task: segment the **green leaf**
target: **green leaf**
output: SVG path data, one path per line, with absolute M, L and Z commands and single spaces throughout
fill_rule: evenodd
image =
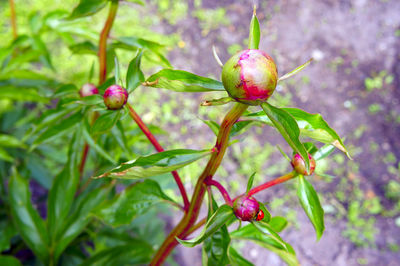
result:
M 261 220 L 264 222 L 269 223 L 271 219 L 271 215 L 267 208 L 265 206 L 262 202 L 258 202 L 261 210 L 262 210 L 264 214 L 264 218 Z
M 254 266 L 254 264 L 253 264 L 240 255 L 238 251 L 231 246 L 229 248 L 228 254 L 230 261 L 230 265 L 235 266 Z
M 313 154 L 313 158 L 317 161 L 322 159 L 328 156 L 334 151 L 335 147 L 335 146 L 328 144 L 325 145 L 319 149 Z
M 89 41 L 86 41 L 78 43 L 68 46 L 72 53 L 77 54 L 87 54 L 96 55 L 98 51 L 98 47 L 96 45 Z
M 305 63 L 301 65 L 295 69 L 284 75 L 278 79 L 278 82 L 282 81 L 291 77 L 299 72 L 307 66 L 314 60 L 312 58 Z
M 120 65 L 118 59 L 118 58 L 115 54 L 114 61 L 114 67 L 115 65 L 114 69 L 115 83 L 116 84 L 120 84 L 120 81 L 122 81 L 120 74 Z
M 37 90 L 32 88 L 16 88 L 13 86 L 0 86 L 0 98 L 2 99 L 7 98 L 13 100 L 21 101 L 36 102 L 41 102 L 46 103 L 50 100 L 38 94 Z
M 74 114 L 56 124 L 49 127 L 40 135 L 34 140 L 31 147 L 30 146 L 30 151 L 34 149 L 39 145 L 44 142 L 49 140 L 58 135 L 77 125 L 82 119 L 82 113 L 78 112 Z
M 49 259 L 48 240 L 48 236 L 44 222 L 40 217 L 38 213 L 31 203 L 31 194 L 29 190 L 29 185 L 28 181 L 21 177 L 14 168 L 9 184 L 9 199 L 11 210 L 11 212 L 15 226 L 26 244 L 44 264 L 47 264 Z
M 269 118 L 277 129 L 296 153 L 300 154 L 304 161 L 306 167 L 308 173 L 309 171 L 310 165 L 307 151 L 299 139 L 300 131 L 296 121 L 293 117 L 284 110 L 273 106 L 266 102 L 260 105 Z
M 233 137 L 238 135 L 247 129 L 247 127 L 254 123 L 254 121 L 238 121 L 233 125 L 231 130 L 229 134 L 230 137 Z M 218 134 L 220 129 L 220 125 L 214 121 L 208 120 L 201 120 L 207 125 L 208 125 L 213 132 L 217 137 Z
M 269 224 L 271 227 L 275 232 L 279 232 L 283 231 L 283 230 L 287 225 L 288 224 L 287 220 L 283 217 L 278 216 L 273 216 L 269 222 Z
M 267 235 L 276 241 L 282 248 L 283 249 L 289 252 L 291 251 L 290 248 L 292 248 L 288 246 L 286 242 L 283 241 L 281 237 L 277 234 L 269 224 L 263 221 L 259 221 L 257 222 L 253 222 L 253 224 L 256 228 L 258 230 L 262 233 Z
M 91 134 L 103 134 L 107 132 L 112 129 L 117 122 L 118 122 L 121 115 L 121 112 L 117 111 L 106 111 L 106 112 L 98 117 L 95 122 L 91 128 Z
M 82 17 L 94 15 L 106 6 L 107 0 L 80 0 L 80 3 L 75 7 L 70 16 L 69 19 L 74 19 Z
M 304 111 L 300 109 L 294 108 L 281 108 L 285 111 L 291 115 L 296 121 L 300 130 L 300 134 L 311 138 L 326 144 L 331 144 L 335 146 L 340 150 L 346 153 L 348 157 L 350 155 L 344 145 L 342 140 L 333 129 L 329 127 L 329 126 L 320 114 L 311 114 Z M 270 119 L 262 111 L 260 112 L 252 113 L 247 115 L 247 116 L 269 125 L 273 125 Z
M 250 177 L 247 184 L 246 194 L 250 191 L 253 185 L 253 183 L 256 172 L 254 172 Z
M 201 243 L 216 232 L 223 226 L 227 223 L 228 224 L 233 220 L 237 219 L 236 218 L 231 207 L 227 205 L 223 205 L 214 212 L 214 213 L 208 220 L 204 228 L 200 234 L 196 237 L 190 240 L 177 239 L 178 242 L 187 247 L 193 247 Z
M 79 204 L 76 209 L 72 212 L 64 222 L 59 234 L 57 237 L 57 243 L 55 246 L 55 258 L 57 262 L 57 260 L 67 246 L 83 231 L 90 221 L 92 217 L 90 214 L 90 212 L 101 204 L 106 198 L 109 193 L 111 186 L 110 185 L 106 186 L 100 187 L 93 190 L 83 197 L 83 199 L 78 198 Z
M 141 60 L 143 54 L 144 53 L 140 51 L 136 56 L 130 63 L 127 72 L 126 79 L 126 83 L 128 92 L 131 92 L 135 90 L 145 79 L 144 75 L 140 68 Z
M 11 244 L 11 240 L 16 234 L 17 236 L 17 231 L 14 225 L 12 224 L 11 219 L 2 219 L 4 220 L 0 221 L 0 235 L 2 236 L 0 239 L 0 253 L 1 253 L 10 249 Z M 0 265 L 7 265 L 5 264 L 1 264 L 1 259 L 0 261 Z
M 236 101 L 233 98 L 229 97 L 224 97 L 222 98 L 215 99 L 203 101 L 200 105 L 203 106 L 217 106 L 224 105 L 228 103 Z
M 259 48 L 260 36 L 260 27 L 258 19 L 256 15 L 256 6 L 254 6 L 252 19 L 251 20 L 249 34 L 249 41 L 248 48 L 251 49 L 257 49 Z
M 227 229 L 227 225 L 223 225 L 222 227 L 208 238 L 205 239 L 202 246 L 203 260 L 203 265 L 208 265 L 212 266 L 217 265 L 225 265 L 229 264 L 228 250 L 230 243 L 230 237 Z M 211 195 L 212 199 L 212 203 L 209 208 L 208 219 L 212 218 L 213 212 L 219 208 L 213 197 Z
M 0 147 L 0 160 L 8 161 L 9 162 L 13 162 L 14 160 L 13 156 L 12 156 L 4 149 Z
M 87 127 L 85 126 L 83 130 L 83 136 L 88 145 L 94 149 L 100 155 L 106 159 L 113 164 L 114 164 L 118 163 L 105 151 L 101 145 L 98 145 L 94 139 L 93 139 L 88 131 Z
M 78 130 L 71 141 L 68 154 L 68 160 L 60 174 L 57 175 L 53 181 L 52 187 L 49 192 L 47 204 L 48 208 L 48 215 L 47 220 L 48 226 L 48 230 L 50 234 L 52 243 L 54 245 L 57 237 L 62 229 L 62 224 L 59 222 L 66 220 L 70 211 L 79 183 L 80 178 L 78 169 L 79 167 L 79 161 L 81 157 L 83 142 L 81 138 L 80 130 Z
M 153 206 L 160 203 L 173 202 L 173 200 L 166 195 L 161 189 L 158 183 L 152 180 L 146 180 L 143 182 L 139 182 L 127 188 L 111 200 L 106 202 L 94 210 L 93 213 L 96 217 L 108 224 L 115 227 L 131 223 L 134 219 L 148 211 Z
M 194 74 L 180 70 L 164 69 L 149 77 L 146 82 L 147 86 L 167 89 L 179 92 L 195 92 L 218 91 L 223 91 L 225 90 L 222 83 L 216 80 L 204 77 L 198 76 Z
M 284 108 L 284 110 L 291 114 L 296 120 L 298 124 L 303 123 L 305 124 L 301 127 L 307 130 L 301 133 L 311 138 L 315 139 L 324 143 L 331 144 L 333 145 L 343 152 L 350 158 L 351 158 L 341 139 L 338 135 L 327 123 L 320 114 L 311 114 L 304 111 L 300 109 L 294 108 Z
M 219 131 L 220 127 L 218 123 L 214 121 L 210 120 L 203 120 L 201 119 L 213 132 L 216 135 L 214 136 L 218 136 Z
M 298 266 L 300 262 L 298 262 L 294 251 L 292 247 L 287 243 L 283 246 L 280 241 L 277 241 L 276 238 L 269 234 L 265 234 L 258 230 L 253 224 L 249 224 L 237 230 L 233 231 L 230 235 L 233 239 L 237 239 L 250 240 L 263 247 L 275 253 L 290 266 Z
M 15 137 L 11 135 L 1 134 L 0 135 L 0 146 L 5 147 L 23 148 L 26 148 L 26 145 L 21 141 Z
M 20 261 L 16 258 L 12 256 L 10 256 L 0 255 L 0 265 L 9 266 L 18 266 L 22 265 Z
M 320 203 L 318 196 L 316 192 L 310 183 L 301 175 L 299 175 L 298 178 L 299 181 L 297 193 L 299 200 L 303 208 L 313 225 L 317 236 L 317 240 L 319 240 L 323 233 L 325 228 L 324 225 L 324 211 Z
M 160 175 L 166 173 L 179 169 L 210 154 L 211 150 L 203 150 L 199 151 L 197 150 L 179 149 L 177 150 L 171 150 L 158 153 L 147 156 L 140 157 L 135 160 L 124 163 L 110 171 L 96 177 L 98 178 L 108 177 L 126 179 L 137 179 Z
M 95 254 L 81 264 L 81 266 L 98 265 L 145 265 L 149 263 L 153 252 L 152 246 L 145 242 L 136 238 L 135 240 L 126 245 L 117 246 L 110 248 L 101 250 L 101 251 Z

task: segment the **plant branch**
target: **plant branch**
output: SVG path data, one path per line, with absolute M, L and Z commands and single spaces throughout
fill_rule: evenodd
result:
M 158 152 L 160 152 L 164 151 L 163 147 L 160 144 L 137 113 L 136 112 L 129 103 L 127 103 L 127 107 L 129 111 L 129 114 L 149 140 Z M 170 173 L 172 173 L 172 174 L 178 187 L 183 199 L 184 206 L 184 210 L 185 212 L 188 210 L 189 206 L 189 201 L 185 188 L 179 175 L 176 170 Z
M 99 42 L 99 50 L 98 54 L 99 60 L 99 84 L 103 84 L 106 79 L 107 69 L 107 65 L 106 61 L 107 53 L 106 54 L 107 48 L 107 40 L 111 29 L 114 22 L 118 7 L 119 0 L 112 0 L 108 15 L 108 17 L 106 21 L 102 31 L 101 32 Z
M 11 17 L 11 23 L 13 36 L 14 40 L 18 37 L 17 27 L 16 18 L 16 12 L 15 7 L 14 0 L 9 0 L 10 9 Z
M 248 106 L 237 102 L 234 107 L 227 114 L 222 122 L 215 146 L 216 152 L 212 153 L 207 165 L 197 181 L 190 204 L 188 212 L 183 216 L 180 222 L 170 233 L 157 252 L 150 265 L 161 265 L 169 255 L 178 243 L 176 237 L 183 239 L 187 236 L 197 219 L 202 203 L 207 186 L 203 183 L 207 179 L 211 179 L 218 168 L 222 160 L 229 143 L 229 134 L 232 127 L 248 107 Z
M 232 201 L 229 195 L 229 194 L 222 184 L 221 185 L 218 181 L 210 179 L 206 179 L 205 182 L 206 185 L 209 186 L 214 186 L 219 190 L 223 197 L 227 205 L 232 206 Z
M 117 12 L 118 6 L 118 0 L 112 0 L 108 16 L 102 31 L 100 32 L 98 59 L 99 57 L 99 84 L 101 85 L 106 79 L 107 65 L 106 61 L 107 39 L 115 18 Z M 85 165 L 90 147 L 86 142 L 83 150 L 79 169 L 80 177 L 82 177 Z M 98 113 L 96 112 L 93 118 L 92 125 L 98 117 Z
M 188 236 L 190 235 L 201 227 L 206 223 L 207 219 L 208 218 L 204 218 L 202 219 L 196 224 L 189 229 L 191 230 L 188 230 L 187 235 Z
M 292 172 L 265 183 L 256 187 L 252 189 L 248 192 L 248 196 L 251 196 L 259 192 L 268 188 L 276 185 L 287 181 L 297 176 L 297 172 L 293 171 Z

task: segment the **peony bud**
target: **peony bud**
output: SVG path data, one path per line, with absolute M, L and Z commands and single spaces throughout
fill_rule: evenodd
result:
M 292 165 L 295 171 L 300 174 L 308 176 L 309 175 L 313 174 L 314 170 L 315 170 L 316 164 L 315 159 L 309 154 L 308 154 L 310 165 L 310 171 L 311 172 L 307 173 L 304 160 L 303 159 L 299 154 L 295 154 L 291 162 Z
M 126 103 L 128 98 L 128 94 L 127 90 L 117 85 L 111 85 L 113 86 L 108 87 L 105 92 L 103 97 L 106 107 L 110 110 L 117 110 L 122 108 Z
M 252 197 L 246 196 L 248 195 L 244 195 L 239 197 L 234 201 L 233 205 L 233 209 L 236 216 L 238 218 L 243 221 L 251 221 L 256 219 L 259 212 L 259 204 L 257 200 Z
M 79 92 L 80 96 L 83 97 L 94 95 L 99 93 L 99 92 L 96 86 L 90 83 L 85 83 L 81 88 Z
M 265 102 L 272 94 L 276 88 L 278 76 L 276 64 L 270 56 L 260 50 L 250 49 L 239 52 L 230 58 L 225 64 L 222 71 L 222 81 L 225 88 L 229 95 L 237 101 L 250 105 L 259 105 L 261 102 Z

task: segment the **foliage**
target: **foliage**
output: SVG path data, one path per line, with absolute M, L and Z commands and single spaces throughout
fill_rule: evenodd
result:
M 101 96 L 108 87 L 116 83 L 126 88 L 131 97 L 136 97 L 141 87 L 169 90 L 171 94 L 202 92 L 224 93 L 225 89 L 220 81 L 173 68 L 166 57 L 166 43 L 156 41 L 158 34 L 130 36 L 109 34 L 119 4 L 118 0 L 80 0 L 72 11 L 56 10 L 45 14 L 33 13 L 28 18 L 29 32 L 19 35 L 7 45 L 0 48 L 0 173 L 1 179 L 0 206 L 0 251 L 11 255 L 27 249 L 33 251 L 33 264 L 58 265 L 80 264 L 84 265 L 155 264 L 162 263 L 178 243 L 190 247 L 202 244 L 203 263 L 209 265 L 252 265 L 231 243 L 235 241 L 251 241 L 275 253 L 289 265 L 298 265 L 295 250 L 278 235 L 289 224 L 285 218 L 271 215 L 265 205 L 259 201 L 264 218 L 242 226 L 232 209 L 232 198 L 220 183 L 212 179 L 229 145 L 236 145 L 230 138 L 245 134 L 248 129 L 263 123 L 275 128 L 295 153 L 299 153 L 309 168 L 309 152 L 317 161 L 326 157 L 336 148 L 349 155 L 343 141 L 319 114 L 310 114 L 297 108 L 281 108 L 266 102 L 262 103 L 259 112 L 249 112 L 246 105 L 235 102 L 229 97 L 209 101 L 205 106 L 229 104 L 234 105 L 221 124 L 211 120 L 203 120 L 218 137 L 215 146 L 197 150 L 184 148 L 164 150 L 153 134 L 164 132 L 156 126 L 147 126 L 129 103 L 121 110 L 107 110 Z M 254 188 L 256 172 L 248 178 L 247 189 L 241 189 L 240 193 L 253 194 L 270 186 L 298 178 L 298 200 L 314 227 L 318 240 L 324 232 L 324 213 L 317 193 L 306 177 L 292 172 Z M 65 53 L 66 49 L 75 56 L 93 59 L 78 81 L 66 73 L 71 69 L 64 67 L 51 47 L 50 38 L 61 47 L 57 52 Z M 184 170 L 203 163 L 207 158 L 208 162 L 197 181 L 192 197 L 188 197 L 177 170 Z M 172 206 L 183 212 L 183 219 L 170 235 L 165 238 L 161 216 L 170 214 Z M 99 94 L 81 98 L 78 91 L 83 82 L 91 82 L 95 73 L 99 74 Z M 257 50 L 260 40 L 260 26 L 254 9 L 250 25 L 249 48 Z M 106 21 L 101 34 L 82 22 L 95 15 Z M 209 198 L 209 215 L 196 224 L 205 193 Z M 1 255 L 0 264 L 18 265 L 27 261 Z M 222 193 L 225 203 L 219 204 L 215 199 L 210 186 L 214 186 Z M 38 186 L 45 189 L 42 200 L 32 197 Z M 175 196 L 170 171 L 182 197 Z M 307 63 L 284 76 L 288 77 L 300 71 Z M 202 230 L 195 238 L 191 234 L 202 225 Z M 134 0 L 129 4 L 144 5 L 144 1 Z M 157 152 L 151 151 L 146 138 L 153 144 Z M 164 1 L 159 1 L 159 10 L 165 9 Z M 234 230 L 229 226 L 239 222 L 239 228 Z M 181 9 L 186 10 L 186 5 L 179 2 Z M 303 137 L 308 137 L 313 143 L 305 142 Z M 100 64 L 94 63 L 98 54 Z M 129 116 L 136 122 L 137 126 L 132 124 Z M 323 143 L 318 149 L 316 142 Z

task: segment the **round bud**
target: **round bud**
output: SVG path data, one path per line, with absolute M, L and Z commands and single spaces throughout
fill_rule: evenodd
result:
M 276 64 L 270 56 L 262 51 L 253 49 L 247 49 L 239 52 L 231 57 L 224 65 L 222 71 L 222 81 L 225 89 L 231 97 L 240 102 L 250 105 L 258 105 L 262 102 L 265 102 L 272 94 L 276 88 L 278 76 Z
M 94 84 L 89 83 L 85 83 L 81 88 L 79 92 L 80 96 L 83 97 L 94 95 L 99 93 L 99 92 L 97 88 Z
M 262 210 L 260 209 L 257 215 L 256 221 L 260 221 L 263 220 L 264 216 L 264 214 Z
M 106 107 L 110 110 L 116 110 L 120 109 L 126 104 L 128 97 L 128 93 L 126 89 L 121 87 L 117 85 L 113 85 L 109 87 L 108 87 L 105 92 L 103 97 Z
M 311 172 L 307 173 L 304 160 L 303 159 L 299 154 L 295 154 L 291 162 L 292 165 L 295 171 L 300 174 L 305 175 L 310 175 L 314 172 L 316 165 L 315 159 L 309 154 L 308 154 L 310 165 L 310 171 Z
M 255 219 L 256 219 L 257 215 L 259 212 L 259 204 L 257 200 L 252 197 L 246 196 L 248 195 L 244 195 L 239 197 L 234 201 L 233 205 L 233 209 L 236 216 L 238 218 L 243 221 L 251 221 Z

